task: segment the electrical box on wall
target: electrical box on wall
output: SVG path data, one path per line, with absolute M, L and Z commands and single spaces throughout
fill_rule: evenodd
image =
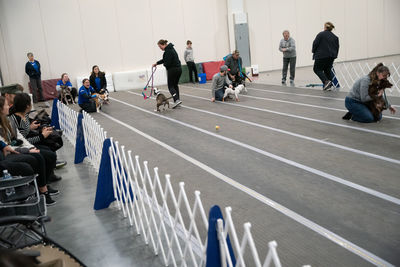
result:
M 234 16 L 234 23 L 235 41 L 236 49 L 239 50 L 241 58 L 242 58 L 243 62 L 243 67 L 250 66 L 251 66 L 250 50 L 249 39 L 249 30 L 247 20 L 247 14 L 245 13 L 235 13 Z

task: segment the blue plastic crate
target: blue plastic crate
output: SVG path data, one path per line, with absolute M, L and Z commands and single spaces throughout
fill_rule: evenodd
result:
M 206 74 L 204 73 L 200 73 L 199 75 L 198 73 L 199 79 L 199 83 L 202 84 L 206 83 Z

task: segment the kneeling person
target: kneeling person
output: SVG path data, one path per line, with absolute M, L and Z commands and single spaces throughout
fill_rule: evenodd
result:
M 220 72 L 215 74 L 213 77 L 212 82 L 212 96 L 211 101 L 215 103 L 215 100 L 219 101 L 223 101 L 224 99 L 225 87 L 232 88 L 232 83 L 229 79 L 227 75 L 228 67 L 224 65 L 220 67 Z
M 89 113 L 94 112 L 96 112 L 98 107 L 96 99 L 98 98 L 97 94 L 96 94 L 94 89 L 90 85 L 89 79 L 84 79 L 82 82 L 83 85 L 80 87 L 78 97 L 78 103 L 81 108 L 85 111 Z

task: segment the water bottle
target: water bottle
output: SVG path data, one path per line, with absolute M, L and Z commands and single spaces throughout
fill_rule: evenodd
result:
M 6 196 L 8 197 L 14 194 L 15 194 L 15 188 L 13 187 L 11 188 L 7 188 L 6 191 Z M 8 172 L 7 170 L 3 170 L 3 180 L 13 179 L 12 178 L 12 177 Z

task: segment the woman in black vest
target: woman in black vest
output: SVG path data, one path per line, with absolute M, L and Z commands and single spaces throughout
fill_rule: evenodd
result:
M 177 53 L 173 46 L 174 45 L 166 40 L 162 39 L 158 41 L 158 46 L 163 52 L 164 50 L 163 59 L 152 65 L 154 68 L 156 65 L 163 64 L 167 71 L 167 78 L 168 88 L 174 100 L 174 103 L 172 107 L 173 109 L 182 103 L 179 96 L 179 89 L 178 84 L 180 77 L 182 73 L 181 64 Z

